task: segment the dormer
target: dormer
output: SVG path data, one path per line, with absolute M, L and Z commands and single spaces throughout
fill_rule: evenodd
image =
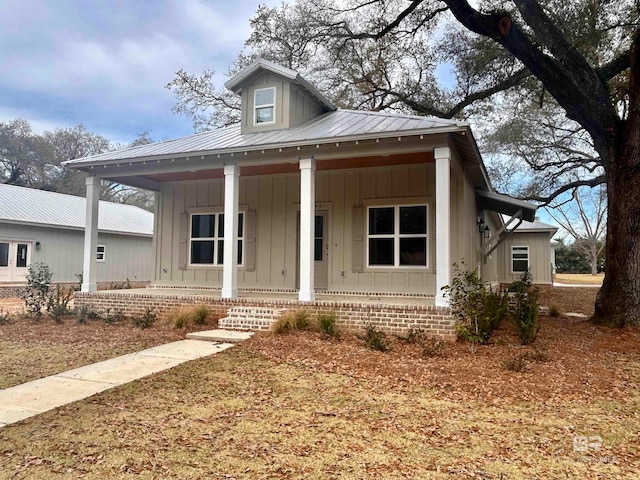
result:
M 336 110 L 336 107 L 295 71 L 263 59 L 258 59 L 226 82 L 225 85 L 228 89 L 241 96 L 241 134 L 287 129 L 296 126 L 329 111 Z

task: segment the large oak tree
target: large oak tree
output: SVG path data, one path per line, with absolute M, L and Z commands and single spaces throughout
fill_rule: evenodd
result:
M 236 71 L 258 54 L 304 72 L 338 105 L 352 108 L 391 109 L 445 117 L 466 117 L 476 124 L 484 139 L 502 130 L 514 133 L 514 125 L 530 137 L 537 133 L 535 141 L 523 141 L 529 164 L 539 173 L 537 188 L 529 193 L 543 204 L 578 187 L 606 184 L 608 204 L 605 281 L 596 301 L 595 320 L 615 325 L 640 324 L 640 175 L 640 48 L 638 4 L 635 0 L 494 0 L 484 0 L 474 7 L 466 0 L 302 0 L 276 8 L 260 7 L 253 20 L 251 37 L 231 72 Z M 178 97 L 177 110 L 195 117 L 198 128 L 231 123 L 237 119 L 237 99 L 212 86 L 212 71 L 200 77 L 181 71 L 170 85 Z M 534 105 L 548 111 L 542 122 L 521 115 L 523 105 L 530 114 Z M 437 81 L 441 76 L 449 77 L 449 84 Z

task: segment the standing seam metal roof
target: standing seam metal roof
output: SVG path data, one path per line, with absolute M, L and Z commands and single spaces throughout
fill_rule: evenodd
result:
M 349 110 L 338 110 L 328 112 L 303 124 L 284 130 L 242 134 L 238 125 L 201 133 L 187 137 L 115 151 L 65 162 L 64 166 L 75 167 L 110 161 L 143 159 L 156 156 L 183 155 L 192 153 L 247 149 L 276 148 L 280 145 L 313 142 L 324 143 L 354 137 L 375 138 L 381 135 L 387 136 L 404 135 L 415 133 L 437 133 L 441 131 L 462 130 L 468 127 L 468 123 L 429 117 Z
M 0 222 L 5 221 L 81 229 L 85 229 L 86 207 L 86 200 L 81 197 L 11 185 L 0 184 Z M 99 231 L 125 234 L 149 236 L 153 235 L 154 214 L 135 206 L 99 201 L 98 227 Z

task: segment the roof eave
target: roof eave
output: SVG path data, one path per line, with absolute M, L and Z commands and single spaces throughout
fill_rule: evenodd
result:
M 63 162 L 63 167 L 81 170 L 91 167 L 112 165 L 122 163 L 139 163 L 147 161 L 154 161 L 192 157 L 196 156 L 223 155 L 242 153 L 250 153 L 287 148 L 292 148 L 339 143 L 343 143 L 370 140 L 427 135 L 467 132 L 469 127 L 465 124 L 456 124 L 439 127 L 433 127 L 421 129 L 380 132 L 374 135 L 370 134 L 353 135 L 341 137 L 336 137 L 268 144 L 197 151 L 182 152 L 129 158 L 109 159 L 94 161 L 89 157 Z

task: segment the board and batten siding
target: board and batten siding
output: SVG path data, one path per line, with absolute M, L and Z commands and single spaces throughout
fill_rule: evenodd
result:
M 42 262 L 49 266 L 53 274 L 53 282 L 78 282 L 83 269 L 83 256 L 84 232 L 79 230 L 29 225 L 0 223 L 0 240 L 23 241 L 31 243 L 31 263 Z M 150 281 L 153 276 L 153 260 L 152 237 L 109 234 L 100 232 L 98 236 L 98 244 L 106 247 L 106 258 L 104 262 L 97 262 L 97 282 L 120 282 L 128 279 L 132 281 Z M 41 249 L 36 251 L 35 242 L 40 242 Z
M 512 246 L 529 246 L 529 266 L 533 279 L 533 283 L 546 284 L 552 284 L 551 271 L 551 248 L 550 246 L 551 234 L 544 232 L 534 232 L 524 233 L 515 232 L 501 243 L 497 250 L 498 262 L 498 266 L 501 276 L 502 283 L 510 283 L 521 278 L 522 273 L 512 273 L 511 250 Z
M 328 171 L 317 171 L 316 176 L 316 210 L 328 213 L 329 274 L 328 289 L 335 291 L 377 291 L 403 293 L 435 293 L 435 260 L 436 252 L 434 163 L 424 164 Z M 300 174 L 279 174 L 262 176 L 240 177 L 239 211 L 254 211 L 256 216 L 256 235 L 255 268 L 240 267 L 238 273 L 239 288 L 296 289 L 298 264 L 298 220 L 300 200 Z M 188 252 L 188 229 L 180 228 L 180 224 L 191 212 L 222 211 L 224 204 L 224 179 L 168 183 L 162 186 L 158 225 L 159 238 L 156 243 L 156 284 L 222 286 L 222 266 L 189 266 L 184 257 Z M 362 268 L 355 268 L 358 253 L 353 251 L 354 238 L 353 224 L 361 224 L 360 243 L 365 246 L 366 206 L 413 204 L 425 202 L 428 206 L 428 268 L 367 268 L 364 254 L 360 252 Z M 468 197 L 462 208 L 461 218 L 475 216 L 468 213 L 471 203 Z M 359 207 L 364 214 L 360 222 L 353 218 Z M 452 239 L 458 236 L 452 223 Z

